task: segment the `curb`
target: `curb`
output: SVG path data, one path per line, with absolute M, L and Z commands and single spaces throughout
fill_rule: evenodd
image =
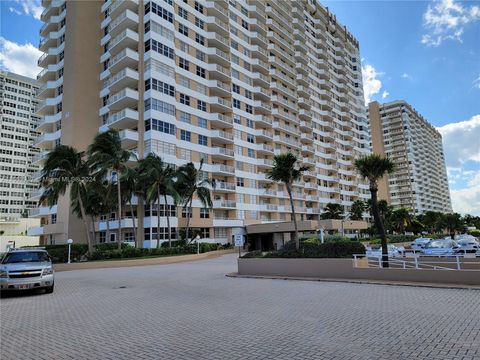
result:
M 447 289 L 480 290 L 480 286 L 474 285 L 441 284 L 427 283 L 394 282 L 390 282 L 371 280 L 342 279 L 320 278 L 298 277 L 275 276 L 267 275 L 241 275 L 237 273 L 231 273 L 224 275 L 227 277 L 237 278 L 260 279 L 285 280 L 296 281 L 306 281 L 347 283 L 390 286 L 399 286 L 420 287 L 424 288 Z

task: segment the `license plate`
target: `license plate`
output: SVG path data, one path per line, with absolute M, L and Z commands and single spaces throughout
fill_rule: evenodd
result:
M 23 285 L 19 285 L 19 289 L 22 290 L 31 288 L 30 287 L 30 285 L 28 284 L 21 284 Z

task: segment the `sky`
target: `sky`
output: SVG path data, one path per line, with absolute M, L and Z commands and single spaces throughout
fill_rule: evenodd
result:
M 402 99 L 408 102 L 442 133 L 453 208 L 456 212 L 480 215 L 480 1 L 435 0 L 431 1 L 355 1 L 323 0 L 322 4 L 330 9 L 341 23 L 359 40 L 366 102 L 374 100 L 385 102 Z M 0 68 L 28 76 L 35 77 L 41 70 L 35 65 L 40 54 L 37 48 L 39 41 L 39 30 L 42 24 L 39 20 L 42 9 L 39 0 L 0 0 Z

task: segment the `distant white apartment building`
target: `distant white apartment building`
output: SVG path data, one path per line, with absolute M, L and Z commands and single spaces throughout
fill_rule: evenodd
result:
M 347 213 L 354 199 L 368 199 L 368 188 L 354 170 L 353 160 L 369 151 L 369 131 L 363 96 L 359 42 L 325 7 L 313 0 L 285 1 L 230 0 L 80 1 L 44 0 L 40 49 L 44 54 L 38 61 L 43 70 L 37 78 L 47 85 L 39 95 L 44 99 L 37 112 L 42 119 L 38 129 L 42 133 L 36 144 L 46 153 L 60 143 L 84 150 L 99 131 L 118 129 L 124 148 L 135 151 L 140 159 L 152 151 L 176 166 L 191 161 L 198 165 L 203 159 L 204 169 L 217 185 L 213 192 L 213 211 L 204 210 L 196 199 L 190 226 L 199 228 L 205 241 L 225 242 L 249 224 L 290 221 L 290 206 L 285 188 L 267 179 L 266 171 L 271 168 L 274 155 L 289 151 L 296 153 L 304 164 L 311 168 L 294 187 L 293 195 L 299 220 L 316 220 L 328 202 L 340 204 Z M 186 214 L 176 208 L 165 210 L 165 204 L 160 204 L 162 233 L 156 234 L 158 208 L 136 204 L 135 214 L 108 214 L 96 223 L 97 241 L 115 241 L 117 221 L 110 221 L 111 239 L 105 239 L 106 219 L 124 218 L 122 241 L 133 237 L 132 215 L 138 219 L 137 237 L 143 240 L 166 239 L 166 214 L 170 215 L 174 232 L 185 225 Z M 82 240 L 83 228 L 76 216 L 69 213 L 69 200 L 60 200 L 56 207 L 41 206 L 36 212 L 46 226 L 31 231 L 47 242 L 63 242 L 71 236 Z
M 429 211 L 437 211 L 447 213 L 452 211 L 441 134 L 406 101 L 401 100 L 382 104 L 375 102 L 369 103 L 369 116 L 371 128 L 373 151 L 387 156 L 394 161 L 396 168 L 395 173 L 384 178 L 379 187 L 379 197 L 386 200 L 395 207 L 404 207 L 412 210 L 416 215 Z
M 33 163 L 38 154 L 39 150 L 32 145 L 37 134 L 35 130 L 37 126 L 39 118 L 34 115 L 37 104 L 36 94 L 39 86 L 36 80 L 9 72 L 0 71 L 1 132 L 0 139 L 0 222 L 15 222 L 23 215 L 28 214 L 29 210 L 37 206 L 37 201 L 31 197 L 36 191 L 37 186 L 32 180 L 32 174 L 40 169 Z

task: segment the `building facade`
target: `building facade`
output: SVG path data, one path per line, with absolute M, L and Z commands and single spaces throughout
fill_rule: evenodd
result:
M 38 102 L 36 97 L 38 84 L 34 79 L 8 72 L 0 71 L 1 130 L 0 145 L 0 231 L 3 223 L 17 223 L 20 218 L 27 215 L 31 210 L 37 206 L 37 201 L 31 197 L 37 195 L 37 186 L 33 179 L 33 175 L 39 168 L 34 163 L 38 155 L 39 150 L 32 145 L 37 136 L 36 129 L 39 119 L 34 113 Z
M 441 134 L 409 104 L 404 101 L 395 101 L 383 104 L 376 102 L 369 103 L 369 116 L 373 149 L 374 152 L 388 156 L 396 164 L 396 172 L 383 178 L 379 186 L 379 197 L 386 200 L 395 207 L 405 207 L 417 214 L 421 214 L 427 211 L 435 211 L 447 213 L 452 212 Z
M 347 213 L 354 199 L 367 199 L 368 188 L 359 178 L 353 167 L 354 159 L 369 152 L 369 129 L 363 101 L 359 44 L 346 28 L 337 23 L 334 15 L 315 1 L 225 1 L 184 0 L 77 2 L 54 0 L 44 2 L 41 51 L 46 53 L 38 63 L 48 72 L 39 75 L 39 79 L 52 85 L 45 95 L 46 107 L 42 114 L 47 124 L 42 130 L 48 142 L 38 144 L 47 151 L 58 143 L 67 144 L 84 150 L 96 133 L 110 129 L 118 129 L 124 147 L 135 152 L 140 159 L 153 151 L 167 162 L 178 166 L 190 161 L 198 165 L 203 160 L 205 173 L 216 182 L 212 210 L 203 209 L 199 201 L 194 200 L 191 227 L 198 228 L 204 241 L 228 242 L 235 233 L 243 233 L 246 224 L 290 221 L 290 208 L 285 188 L 266 179 L 266 171 L 271 168 L 274 155 L 289 151 L 296 153 L 310 169 L 294 187 L 295 205 L 299 220 L 316 220 L 328 202 L 340 203 Z M 138 220 L 137 238 L 150 247 L 152 239 L 166 239 L 166 214 L 175 230 L 186 225 L 186 214 L 170 206 L 146 206 L 133 199 L 137 209 L 122 214 L 123 241 L 134 238 L 132 216 Z M 68 201 L 62 198 L 57 206 L 50 209 L 39 207 L 39 213 L 49 225 L 54 217 L 57 225 L 50 230 L 40 229 L 45 241 L 65 241 L 72 232 L 60 218 L 68 207 Z M 120 215 L 113 213 L 104 216 L 96 223 L 97 241 L 115 241 L 117 221 L 109 221 L 110 237 L 106 238 L 107 219 L 114 220 Z M 81 18 L 89 14 L 88 28 L 83 34 Z M 156 234 L 158 209 L 161 213 L 161 234 Z M 76 102 L 88 101 L 88 109 Z M 73 41 L 80 33 L 83 41 Z

